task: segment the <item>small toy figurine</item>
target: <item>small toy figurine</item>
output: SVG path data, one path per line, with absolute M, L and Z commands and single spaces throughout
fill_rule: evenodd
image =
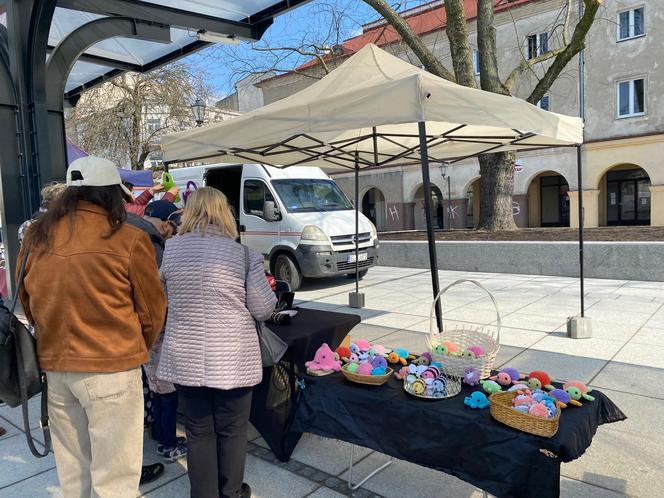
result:
M 464 373 L 463 382 L 471 386 L 475 386 L 479 384 L 480 380 L 480 375 L 479 370 L 475 367 L 465 367 Z
M 554 389 L 551 378 L 546 372 L 542 371 L 532 371 L 528 376 L 528 386 L 532 389 L 542 389 L 544 388 L 548 390 Z
M 563 389 L 568 392 L 572 399 L 579 401 L 583 398 L 584 400 L 589 401 L 593 401 L 596 399 L 588 394 L 593 390 L 586 386 L 583 382 L 576 380 L 566 382 L 563 386 Z
M 511 384 L 515 384 L 524 377 L 515 369 L 510 367 L 506 367 L 501 369 L 497 375 L 490 377 L 491 380 L 494 380 L 498 383 L 503 386 L 507 386 Z
M 561 389 L 554 389 L 548 393 L 549 395 L 560 403 L 561 408 L 565 408 L 571 404 L 575 406 L 581 406 L 581 403 L 579 401 L 573 400 L 567 392 Z
M 496 392 L 500 392 L 502 389 L 500 385 L 494 381 L 488 380 L 480 380 L 480 384 L 485 392 L 490 395 Z
M 419 357 L 412 361 L 413 364 L 418 365 L 426 365 L 426 366 L 430 365 L 432 361 L 432 357 L 430 353 L 428 352 L 423 352 Z
M 351 353 L 350 349 L 346 347 L 341 346 L 336 349 L 336 352 L 341 360 L 347 363 L 348 363 L 351 355 Z
M 327 343 L 323 343 L 316 352 L 313 360 L 305 363 L 305 365 L 309 370 L 316 371 L 340 371 L 341 367 L 341 362 L 335 359 L 335 355 Z
M 357 373 L 360 375 L 371 375 L 373 370 L 372 364 L 368 363 L 361 363 L 359 366 Z
M 473 409 L 483 409 L 487 408 L 490 404 L 489 400 L 485 394 L 479 391 L 475 391 L 468 397 L 464 398 L 464 404 L 468 406 Z

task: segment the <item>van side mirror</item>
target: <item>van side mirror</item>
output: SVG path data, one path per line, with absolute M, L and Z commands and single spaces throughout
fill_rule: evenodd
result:
M 265 201 L 263 207 L 263 218 L 267 221 L 272 222 L 280 220 L 280 214 L 273 201 Z

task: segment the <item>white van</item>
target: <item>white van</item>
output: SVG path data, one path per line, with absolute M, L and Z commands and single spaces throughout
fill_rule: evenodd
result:
M 277 279 L 287 281 L 294 290 L 298 289 L 304 277 L 316 278 L 343 275 L 355 278 L 355 214 L 353 206 L 334 181 L 317 167 L 295 167 L 284 169 L 255 164 L 218 164 L 175 169 L 170 172 L 177 186 L 183 191 L 191 180 L 199 187 L 205 185 L 222 190 L 238 215 L 242 242 L 264 254 L 270 270 Z M 360 279 L 378 262 L 378 241 L 375 227 L 365 215 L 359 214 L 359 259 Z

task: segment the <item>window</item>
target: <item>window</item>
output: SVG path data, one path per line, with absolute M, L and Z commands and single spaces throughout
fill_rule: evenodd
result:
M 480 55 L 478 50 L 473 48 L 473 52 L 472 57 L 474 74 L 479 76 L 480 72 Z
M 549 111 L 550 109 L 550 95 L 546 95 L 542 97 L 542 99 L 537 103 L 537 107 L 538 107 L 544 110 Z
M 157 118 L 152 118 L 147 120 L 146 126 L 148 133 L 148 134 L 152 134 L 156 132 L 160 129 L 161 129 L 161 120 Z
M 621 12 L 618 15 L 618 31 L 617 35 L 618 41 L 639 37 L 645 35 L 644 7 L 637 8 Z
M 628 117 L 645 115 L 645 79 L 635 79 L 631 80 L 618 82 L 617 87 L 617 103 L 618 117 Z
M 299 212 L 324 212 L 350 210 L 354 209 L 352 205 L 338 187 L 336 183 L 330 180 L 318 179 L 292 179 L 288 180 L 273 180 L 272 183 L 287 210 L 292 213 Z
M 258 217 L 263 218 L 263 206 L 266 201 L 270 201 L 274 202 L 274 198 L 265 184 L 259 180 L 247 180 L 244 184 L 244 208 L 245 214 L 258 216 Z
M 531 35 L 526 38 L 526 54 L 528 61 L 548 52 L 549 51 L 548 42 L 548 33 L 545 32 L 543 33 Z

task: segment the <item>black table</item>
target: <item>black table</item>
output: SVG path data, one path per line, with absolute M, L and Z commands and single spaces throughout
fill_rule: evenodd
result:
M 312 359 L 316 351 L 323 343 L 327 343 L 332 349 L 336 349 L 353 327 L 360 323 L 360 316 L 301 308 L 289 325 L 269 325 L 270 329 L 280 336 L 290 347 L 278 365 L 264 369 L 263 381 L 254 390 L 250 420 L 275 454 L 282 461 L 288 461 L 302 434 L 291 431 L 290 426 L 296 409 L 299 394 L 298 379 L 305 371 L 304 363 Z
M 299 406 L 292 425 L 292 430 L 338 439 L 453 475 L 499 497 L 558 497 L 560 487 L 560 464 L 580 457 L 589 446 L 599 425 L 624 420 L 625 416 L 603 393 L 592 391 L 596 401 L 583 403 L 583 407 L 568 407 L 563 412 L 557 434 L 552 438 L 538 437 L 512 429 L 494 420 L 488 410 L 472 410 L 463 404 L 464 398 L 477 389 L 465 386 L 460 394 L 450 399 L 437 401 L 412 398 L 403 391 L 402 383 L 393 378 L 382 386 L 363 386 L 349 382 L 340 373 L 325 377 L 305 376 Z

